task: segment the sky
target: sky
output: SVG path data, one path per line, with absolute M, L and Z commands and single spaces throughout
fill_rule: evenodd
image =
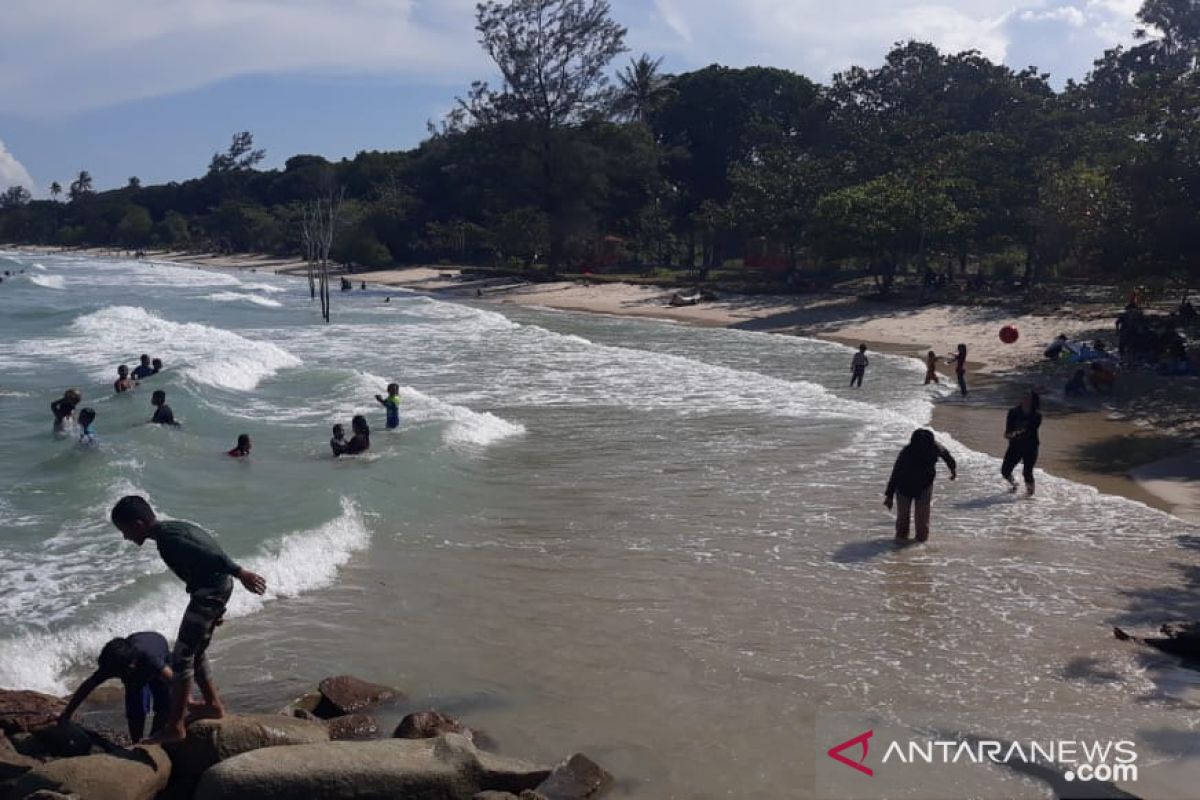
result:
M 99 190 L 122 185 L 133 175 L 150 184 L 202 175 L 213 153 L 226 148 L 234 132 L 248 129 L 267 152 L 266 168 L 302 152 L 338 159 L 363 151 L 412 148 L 426 135 L 426 121 L 440 119 L 474 79 L 493 77 L 491 66 L 477 44 L 472 0 L 0 0 L 0 189 L 19 183 L 43 198 L 53 180 L 66 186 L 81 169 L 90 171 Z M 1037 65 L 1059 87 L 1069 78 L 1082 79 L 1105 49 L 1130 41 L 1139 0 L 621 0 L 611 0 L 614 18 L 628 28 L 629 55 L 618 58 L 615 69 L 640 52 L 663 58 L 665 71 L 678 72 L 717 63 L 735 67 L 761 65 L 789 68 L 821 82 L 851 65 L 876 66 L 894 43 L 910 39 L 930 41 L 947 51 L 974 49 L 1016 68 Z

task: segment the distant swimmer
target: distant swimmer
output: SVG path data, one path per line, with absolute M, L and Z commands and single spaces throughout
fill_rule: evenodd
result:
M 111 510 L 111 520 L 126 540 L 141 547 L 148 538 L 154 542 L 165 565 L 185 583 L 190 600 L 185 610 L 171 656 L 172 682 L 170 712 L 153 739 L 155 743 L 178 741 L 186 737 L 185 714 L 189 712 L 196 718 L 223 718 L 225 711 L 210 671 L 207 653 L 215 628 L 222 623 L 235 578 L 250 592 L 261 596 L 266 590 L 265 578 L 236 564 L 208 532 L 193 524 L 180 520 L 160 521 L 144 497 L 131 495 L 122 498 Z M 203 698 L 203 704 L 190 704 L 193 676 Z
M 859 351 L 853 355 L 852 362 L 852 376 L 850 386 L 861 388 L 866 369 L 869 364 L 869 360 L 866 354 L 867 348 L 867 344 L 860 344 Z
M 332 437 L 329 443 L 333 454 L 336 457 L 346 453 L 347 442 L 345 438 L 344 426 L 340 424 L 335 424 L 332 429 Z
M 159 374 L 163 368 L 163 361 L 159 358 L 153 358 L 151 364 L 152 370 L 152 374 L 155 375 Z
M 79 412 L 78 421 L 79 437 L 78 442 L 81 446 L 88 447 L 95 447 L 98 443 L 94 424 L 96 417 L 96 412 L 91 408 L 84 408 Z
M 238 437 L 237 442 L 235 447 L 227 452 L 228 456 L 236 458 L 242 458 L 250 455 L 252 447 L 251 437 L 247 434 L 242 433 Z
M 54 401 L 49 405 L 54 416 L 53 431 L 57 433 L 64 433 L 73 421 L 75 409 L 82 400 L 82 394 L 77 389 L 68 389 L 60 399 Z
M 390 430 L 398 428 L 400 424 L 399 407 L 400 402 L 399 391 L 399 385 L 395 383 L 391 383 L 387 387 L 388 394 L 386 398 L 380 395 L 376 395 L 375 399 L 386 408 L 386 428 Z
M 151 404 L 156 408 L 150 423 L 177 427 L 181 424 L 174 419 L 173 411 L 170 406 L 166 404 L 166 393 L 162 390 L 157 390 L 152 393 Z
M 147 353 L 140 356 L 140 365 L 133 370 L 132 377 L 136 380 L 140 381 L 153 375 L 155 371 L 152 366 L 150 357 Z
M 1001 469 L 1001 474 L 1010 486 L 1010 491 L 1016 492 L 1018 487 L 1013 477 L 1013 471 L 1018 463 L 1023 463 L 1023 476 L 1027 494 L 1032 496 L 1035 490 L 1034 481 L 1034 468 L 1038 459 L 1040 442 L 1039 431 L 1042 421 L 1040 410 L 1040 398 L 1036 391 L 1030 390 L 1023 397 L 1020 403 L 1008 412 L 1006 422 L 1005 437 L 1008 441 L 1008 445 Z
M 118 367 L 118 379 L 114 382 L 113 386 L 115 393 L 126 393 L 139 385 L 137 381 L 130 377 L 130 372 L 128 366 L 123 364 Z
M 102 684 L 111 679 L 119 679 L 124 686 L 125 714 L 131 741 L 137 743 L 146 735 L 145 721 L 149 711 L 155 712 L 149 733 L 156 734 L 169 717 L 170 689 L 173 673 L 169 665 L 170 652 L 168 642 L 160 633 L 148 631 L 110 640 L 99 653 L 97 669 L 79 686 L 58 718 L 58 725 L 68 724 L 79 706 Z
M 895 502 L 897 516 L 895 526 L 897 541 L 909 540 L 910 516 L 914 505 L 918 543 L 928 541 L 933 484 L 936 476 L 936 464 L 940 458 L 950 470 L 950 480 L 956 480 L 956 462 L 949 452 L 937 442 L 931 430 L 919 429 L 912 433 L 909 444 L 902 449 L 896 461 L 886 489 L 884 505 L 890 510 Z
M 936 371 L 937 357 L 935 352 L 931 350 L 928 353 L 926 359 L 926 373 L 924 383 L 927 386 L 929 383 L 940 384 L 940 380 Z

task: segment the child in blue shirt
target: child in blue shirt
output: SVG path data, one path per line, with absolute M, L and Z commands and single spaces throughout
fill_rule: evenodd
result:
M 399 407 L 400 400 L 399 393 L 399 385 L 395 383 L 390 383 L 387 388 L 388 395 L 386 398 L 380 395 L 376 395 L 376 400 L 386 408 L 386 428 L 390 430 L 400 426 Z

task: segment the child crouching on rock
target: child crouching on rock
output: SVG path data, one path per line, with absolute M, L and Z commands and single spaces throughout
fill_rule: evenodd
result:
M 224 710 L 209 670 L 207 652 L 215 627 L 221 623 L 232 589 L 232 578 L 236 577 L 249 592 L 262 595 L 267 584 L 263 577 L 234 563 L 211 536 L 196 525 L 182 521 L 159 521 L 148 502 L 140 496 L 132 495 L 123 498 L 112 508 L 111 519 L 126 539 L 140 546 L 148 539 L 153 539 L 164 562 L 184 582 L 191 598 L 183 617 L 171 658 L 173 681 L 168 716 L 160 731 L 149 739 L 149 743 L 168 743 L 183 740 L 186 736 L 184 717 L 190 710 L 192 718 L 222 718 Z M 193 674 L 205 702 L 197 704 L 190 703 Z
M 125 690 L 125 714 L 131 741 L 137 743 L 145 734 L 145 720 L 152 707 L 154 716 L 151 726 L 151 734 L 157 733 L 167 720 L 173 672 L 168 665 L 169 651 L 167 640 L 158 632 L 139 632 L 124 638 L 117 638 L 108 642 L 99 654 L 97 670 L 77 689 L 58 719 L 59 724 L 69 723 L 75 711 L 98 686 L 113 678 L 121 679 Z

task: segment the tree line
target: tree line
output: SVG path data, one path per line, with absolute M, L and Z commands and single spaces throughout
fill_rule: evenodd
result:
M 476 11 L 480 43 L 499 69 L 499 84 L 475 83 L 417 147 L 407 151 L 367 152 L 334 163 L 316 155 L 295 155 L 280 169 L 258 169 L 264 155 L 249 133 L 238 133 L 198 179 L 148 186 L 133 178 L 121 189 L 96 193 L 86 171 L 38 202 L 17 186 L 0 196 L 0 241 L 302 254 L 305 209 L 336 190 L 342 201 L 331 260 L 368 267 L 415 263 L 492 265 L 515 269 L 642 272 L 667 267 L 705 271 L 733 265 L 789 276 L 850 265 L 871 270 L 884 285 L 904 271 L 1038 278 L 1071 275 L 1184 280 L 1200 270 L 1200 0 L 1144 0 L 1134 45 L 1105 51 L 1086 78 L 1057 91 L 1037 68 L 1015 70 L 973 52 L 945 53 L 922 41 L 897 44 L 877 68 L 851 67 L 823 85 L 783 68 L 714 66 L 679 74 L 664 74 L 660 59 L 626 56 L 625 34 L 605 0 L 516 0 L 480 3 Z

